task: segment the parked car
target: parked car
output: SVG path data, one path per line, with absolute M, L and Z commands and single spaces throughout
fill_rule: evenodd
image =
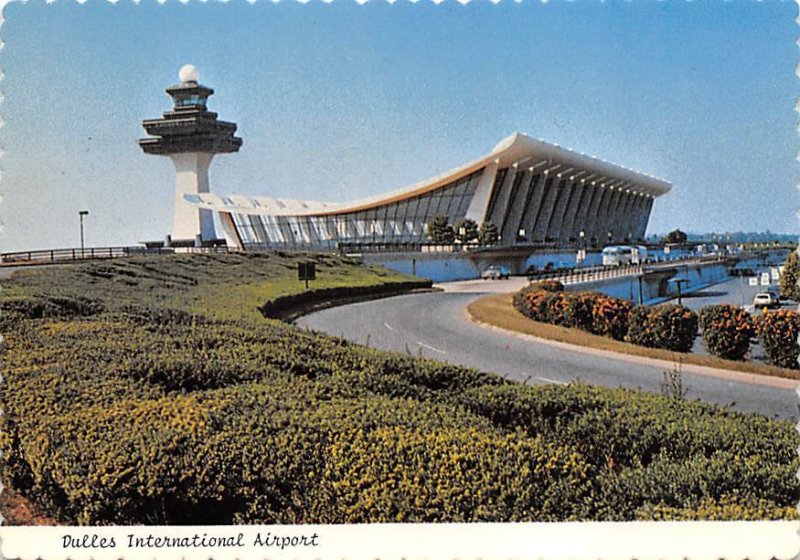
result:
M 756 294 L 753 301 L 753 306 L 756 308 L 761 308 L 765 307 L 769 308 L 778 307 L 780 306 L 780 302 L 779 298 L 776 293 L 768 291 L 763 291 Z
M 510 272 L 508 268 L 501 266 L 492 265 L 483 272 L 481 276 L 482 279 L 493 279 L 491 280 L 500 279 L 508 279 L 510 276 Z

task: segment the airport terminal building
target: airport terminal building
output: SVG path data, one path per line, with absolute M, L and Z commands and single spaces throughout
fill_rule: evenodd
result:
M 431 243 L 426 226 L 436 214 L 444 214 L 452 225 L 466 218 L 480 224 L 488 222 L 497 227 L 499 247 L 526 245 L 566 246 L 580 241 L 592 246 L 615 242 L 634 242 L 644 237 L 654 199 L 670 190 L 670 183 L 516 133 L 503 140 L 487 155 L 434 178 L 391 193 L 350 203 L 336 203 L 263 197 L 221 196 L 211 193 L 185 195 L 185 201 L 219 215 L 228 246 L 243 249 L 292 248 L 318 250 L 336 250 L 342 247 L 401 246 Z
M 228 247 L 241 250 L 278 249 L 326 250 L 416 250 L 432 242 L 428 225 L 436 215 L 444 215 L 451 226 L 467 218 L 479 225 L 491 224 L 497 232 L 496 248 L 556 248 L 573 246 L 596 247 L 611 243 L 635 243 L 644 237 L 654 199 L 670 190 L 668 182 L 517 133 L 502 140 L 488 154 L 441 175 L 397 191 L 354 202 L 346 203 L 214 194 L 209 188 L 208 171 L 213 156 L 238 151 L 243 141 L 235 136 L 236 124 L 219 120 L 205 105 L 213 90 L 199 84 L 196 68 L 188 64 L 179 71 L 180 84 L 166 89 L 174 107 L 160 118 L 142 121 L 149 136 L 138 141 L 144 153 L 170 157 L 176 168 L 174 220 L 169 242 L 200 244 L 217 242 L 213 214 L 218 215 Z

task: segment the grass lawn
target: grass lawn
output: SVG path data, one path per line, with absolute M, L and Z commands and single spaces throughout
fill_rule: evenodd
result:
M 263 318 L 257 307 L 274 298 L 305 291 L 305 283 L 297 280 L 297 263 L 307 261 L 316 263 L 317 279 L 309 283 L 309 290 L 334 287 L 367 287 L 392 282 L 419 280 L 381 267 L 362 265 L 355 259 L 333 254 L 317 254 L 274 252 L 268 253 L 217 254 L 149 256 L 55 266 L 30 270 L 22 269 L 15 272 L 12 278 L 0 284 L 0 301 L 41 296 L 80 297 L 98 301 L 108 310 L 120 309 L 126 305 L 146 305 L 154 307 L 166 307 L 203 315 L 213 319 L 245 321 L 261 323 Z
M 545 339 L 581 346 L 631 355 L 670 361 L 674 361 L 676 356 L 680 356 L 684 363 L 708 367 L 769 376 L 800 380 L 800 371 L 787 369 L 760 363 L 727 360 L 713 356 L 673 352 L 668 350 L 648 348 L 589 333 L 581 330 L 553 325 L 532 320 L 521 314 L 513 305 L 513 294 L 494 294 L 480 298 L 468 306 L 469 315 L 477 321 L 504 329 Z

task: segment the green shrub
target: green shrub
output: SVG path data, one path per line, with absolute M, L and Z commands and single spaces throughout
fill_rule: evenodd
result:
M 124 524 L 341 523 L 355 521 L 504 521 L 689 518 L 694 512 L 714 518 L 793 518 L 797 497 L 793 474 L 799 467 L 793 423 L 640 392 L 580 385 L 536 387 L 511 383 L 495 375 L 402 354 L 383 352 L 269 320 L 226 321 L 198 314 L 174 297 L 152 297 L 151 287 L 164 276 L 159 268 L 112 262 L 90 268 L 97 282 L 135 281 L 141 284 L 102 300 L 108 310 L 90 315 L 9 311 L 17 325 L 4 336 L 1 447 L 4 480 L 63 524 Z M 543 313 L 584 325 L 589 302 L 593 312 L 604 296 L 547 292 Z M 213 272 L 225 278 L 212 259 L 187 260 L 165 279 L 178 290 Z M 225 263 L 248 272 L 251 281 L 264 257 L 235 256 Z M 292 262 L 271 253 L 281 268 L 292 270 Z
M 759 341 L 763 348 L 769 362 L 775 366 L 792 369 L 800 369 L 797 358 L 800 354 L 800 346 L 798 346 L 798 335 L 800 335 L 800 315 L 793 311 L 781 310 L 773 312 L 768 312 L 758 317 L 756 324 Z
M 0 302 L 0 313 L 13 312 L 30 319 L 53 318 L 86 317 L 101 313 L 104 309 L 101 303 L 82 297 L 44 296 L 36 296 L 38 297 L 9 299 Z
M 554 280 L 543 280 L 541 281 L 533 282 L 527 287 L 523 289 L 523 291 L 538 292 L 538 291 L 559 292 L 565 292 L 565 286 L 560 281 Z
M 719 502 L 732 495 L 739 495 L 743 501 L 756 501 L 761 497 L 768 495 L 773 506 L 785 505 L 797 500 L 798 493 L 793 470 L 787 467 L 775 467 L 756 455 L 748 457 L 733 451 L 716 451 L 707 456 L 699 455 L 677 461 L 661 458 L 642 469 L 630 469 L 614 474 L 602 475 L 603 497 L 597 502 L 608 509 L 600 514 L 604 517 L 623 520 L 619 512 L 634 512 L 635 517 L 640 515 L 643 508 L 657 504 L 669 508 L 699 508 L 710 501 Z
M 331 456 L 323 476 L 331 483 L 333 501 L 341 511 L 342 521 L 348 523 L 381 522 L 406 522 L 541 521 L 572 518 L 576 508 L 590 492 L 588 474 L 591 469 L 576 451 L 512 434 L 493 434 L 469 428 L 435 433 L 420 433 L 412 428 L 397 427 L 366 432 L 342 433 L 331 443 Z
M 642 521 L 664 521 L 668 520 L 687 521 L 737 521 L 760 520 L 779 520 L 792 518 L 796 516 L 795 508 L 785 506 L 781 506 L 770 500 L 746 498 L 735 495 L 723 496 L 717 500 L 709 498 L 702 499 L 696 505 L 680 507 L 647 504 L 638 509 L 636 513 L 636 519 Z
M 739 307 L 725 304 L 707 306 L 700 310 L 699 321 L 706 349 L 712 354 L 725 359 L 738 360 L 743 360 L 750 348 L 750 341 L 755 335 L 755 327 L 749 314 Z
M 680 352 L 690 352 L 697 334 L 698 319 L 697 314 L 688 308 L 674 304 L 666 304 L 653 307 L 637 306 L 630 314 L 629 328 L 625 340 L 634 344 L 647 347 L 665 349 Z

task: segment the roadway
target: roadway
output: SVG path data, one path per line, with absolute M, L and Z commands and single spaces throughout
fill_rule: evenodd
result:
M 523 278 L 506 281 L 473 281 L 447 284 L 447 291 L 409 295 L 352 304 L 323 310 L 298 319 L 298 325 L 378 348 L 409 353 L 499 374 L 509 379 L 534 384 L 564 384 L 577 381 L 608 387 L 625 387 L 658 393 L 662 391 L 665 366 L 626 356 L 609 355 L 525 337 L 516 334 L 480 326 L 470 321 L 465 306 L 484 293 L 514 291 L 527 283 Z M 785 380 L 778 380 L 772 385 L 749 383 L 740 380 L 688 372 L 686 365 L 682 377 L 687 399 L 696 398 L 746 412 L 755 412 L 771 417 L 789 419 L 797 417 L 798 396 Z

